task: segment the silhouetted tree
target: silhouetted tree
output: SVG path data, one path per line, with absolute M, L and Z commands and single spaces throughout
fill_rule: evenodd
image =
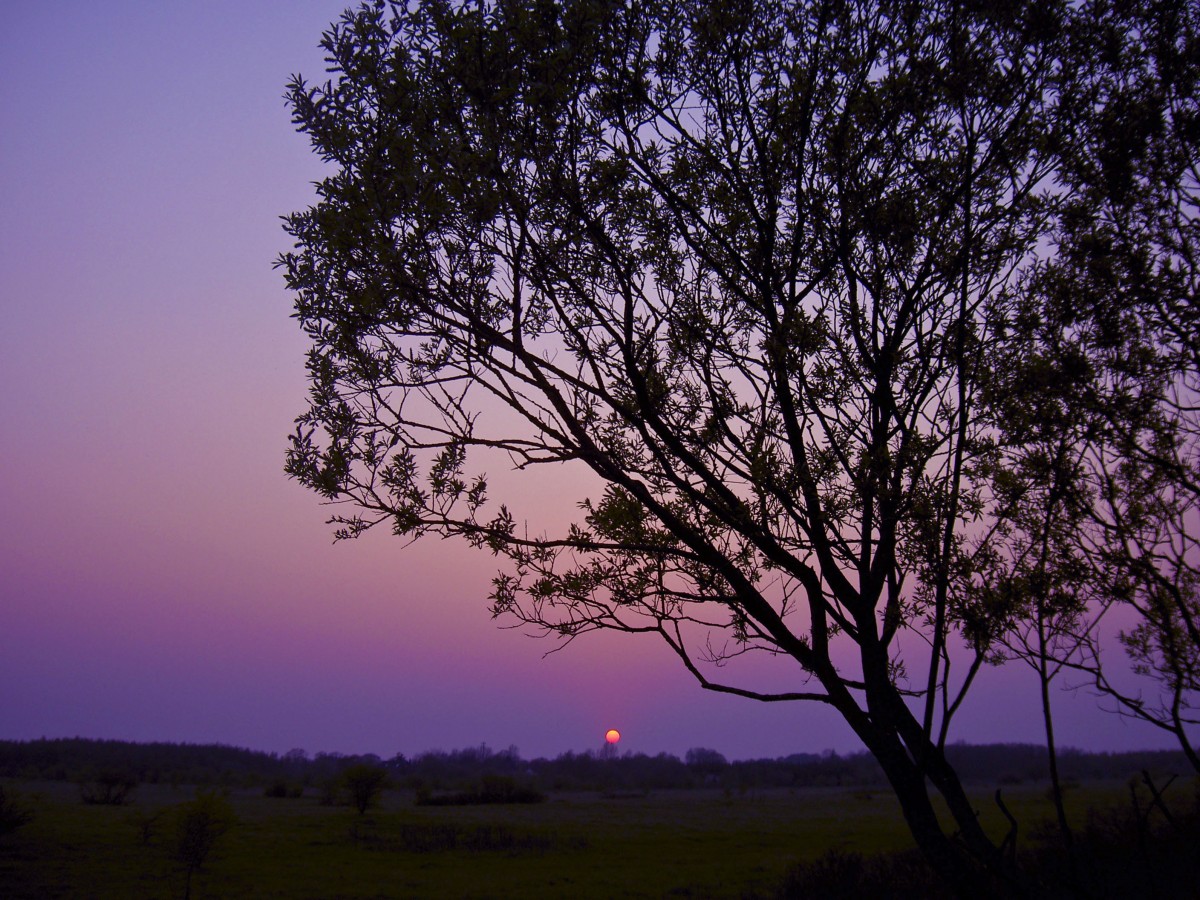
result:
M 185 868 L 184 899 L 190 898 L 193 874 L 204 866 L 217 842 L 235 823 L 234 811 L 227 798 L 213 791 L 198 791 L 194 800 L 179 805 L 174 811 L 174 834 L 170 848 L 171 856 Z
M 1069 172 L 1079 200 L 1072 212 L 1081 222 L 1069 239 L 1058 284 L 1068 279 L 1086 286 L 1078 324 L 1070 331 L 1093 362 L 1084 397 L 1086 411 L 1105 428 L 1090 468 L 1096 496 L 1089 546 L 1122 608 L 1137 613 L 1137 623 L 1120 635 L 1136 673 L 1152 678 L 1150 697 L 1127 686 L 1115 665 L 1102 666 L 1100 643 L 1088 642 L 1095 682 L 1124 711 L 1172 732 L 1198 772 L 1200 755 L 1194 739 L 1200 724 L 1200 426 L 1200 9 L 1193 3 L 1144 3 L 1119 5 L 1090 21 L 1076 54 L 1083 74 L 1070 98 L 1075 130 L 1088 147 Z M 1104 115 L 1087 115 L 1099 105 Z
M 1068 254 L 1088 192 L 1072 177 L 1069 133 L 1084 118 L 1124 113 L 1069 101 L 1088 79 L 1076 45 L 1104 4 L 903 2 L 503 2 L 462 5 L 433 1 L 368 4 L 347 14 L 324 37 L 334 79 L 314 87 L 296 77 L 288 91 L 296 123 L 335 171 L 319 185 L 319 204 L 286 220 L 297 247 L 281 259 L 310 349 L 311 402 L 293 437 L 287 472 L 329 499 L 356 507 L 335 519 L 342 539 L 382 524 L 404 537 L 458 536 L 507 560 L 492 590 L 492 612 L 570 640 L 595 629 L 656 633 L 705 688 L 768 701 L 806 700 L 834 706 L 880 764 L 927 859 L 961 891 L 1019 890 L 1016 877 L 983 830 L 944 749 L 951 722 L 982 664 L 1003 658 L 1005 638 L 1034 623 L 1039 654 L 1076 595 L 1074 573 L 1050 565 L 1066 555 L 1062 522 L 1033 516 L 1032 498 L 1052 484 L 1024 475 L 1038 447 L 1063 445 L 1061 421 L 1037 416 L 1017 435 L 998 366 L 1029 382 L 1045 370 L 1026 320 L 1056 253 Z M 554 536 L 523 525 L 520 511 L 492 500 L 485 467 L 500 464 L 528 472 L 559 464 L 586 473 L 581 520 Z M 758 651 L 786 660 L 808 687 L 773 692 L 736 683 L 735 658 Z M 1013 585 L 1060 570 L 1063 589 L 1030 597 L 984 589 L 995 575 Z M 1063 484 L 1052 508 L 1080 517 Z M 1044 562 L 1029 566 L 1026 551 L 1045 540 Z M 966 647 L 961 674 L 950 649 L 956 635 Z M 930 792 L 944 798 L 950 820 L 939 821 Z
M 363 763 L 350 766 L 342 772 L 342 780 L 349 794 L 351 803 L 360 815 L 365 813 L 368 809 L 377 804 L 387 782 L 387 771 L 380 766 L 367 763 Z

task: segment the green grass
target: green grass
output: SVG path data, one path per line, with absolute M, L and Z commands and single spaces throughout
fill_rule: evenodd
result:
M 410 793 L 387 793 L 382 806 L 363 817 L 344 807 L 319 806 L 315 798 L 263 798 L 261 790 L 230 795 L 238 820 L 193 882 L 193 898 L 562 897 L 740 897 L 769 894 L 793 862 L 815 859 L 829 849 L 872 853 L 912 846 L 895 802 L 887 791 L 827 788 L 726 794 L 720 791 L 662 791 L 642 797 L 605 797 L 594 794 L 557 794 L 538 805 L 450 807 L 416 807 Z M 84 806 L 73 784 L 14 784 L 36 816 L 30 824 L 0 839 L 0 897 L 182 898 L 184 871 L 169 858 L 170 827 L 165 816 L 152 826 L 150 844 L 143 844 L 138 818 L 193 798 L 192 789 L 142 784 L 131 807 Z M 1049 814 L 1041 791 L 1023 787 L 1005 798 L 1025 829 Z M 999 836 L 1007 827 L 988 794 L 978 800 L 984 824 Z M 1115 795 L 1112 787 L 1076 791 L 1072 801 L 1080 808 Z

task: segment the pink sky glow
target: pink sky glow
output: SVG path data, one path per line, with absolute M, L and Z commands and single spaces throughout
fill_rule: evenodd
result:
M 0 738 L 85 737 L 227 743 L 267 750 L 407 753 L 472 745 L 517 746 L 526 757 L 599 748 L 609 727 L 621 729 L 621 752 L 677 753 L 702 745 L 736 758 L 859 748 L 835 714 L 815 705 L 768 705 L 702 692 L 655 639 L 588 637 L 547 658 L 551 644 L 497 628 L 486 610 L 494 559 L 436 540 L 407 549 L 384 533 L 334 547 L 320 501 L 282 474 L 285 439 L 304 404 L 303 342 L 274 259 L 287 245 L 278 216 L 309 204 L 321 166 L 291 125 L 281 95 L 291 72 L 321 78 L 320 33 L 343 7 L 337 0 L 210 0 L 186 3 L 8 0 L 0 12 L 0 337 Z M 1015 667 L 985 672 L 955 736 L 970 741 L 1041 741 L 1033 684 Z M 1171 746 L 1159 733 L 1098 711 L 1094 699 L 1081 692 L 1059 696 L 1061 744 L 1107 750 Z M 548 495 L 570 487 L 563 475 L 542 489 Z

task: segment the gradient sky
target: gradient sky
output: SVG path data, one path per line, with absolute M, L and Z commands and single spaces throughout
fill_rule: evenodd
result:
M 334 547 L 319 501 L 281 472 L 287 435 L 304 404 L 303 343 L 273 259 L 288 245 L 278 216 L 309 204 L 321 166 L 292 128 L 281 94 L 291 72 L 321 78 L 320 33 L 344 6 L 334 0 L 213 0 L 174 2 L 5 0 L 0 6 L 0 662 L 0 738 L 86 737 L 226 743 L 267 750 L 405 753 L 478 745 L 517 746 L 525 757 L 598 748 L 608 727 L 620 728 L 624 750 L 678 753 L 703 745 L 737 758 L 859 748 L 838 717 L 815 705 L 766 705 L 702 692 L 653 638 L 596 637 L 544 658 L 548 643 L 495 627 L 486 610 L 493 558 L 439 541 L 407 548 L 383 534 Z M 1026 675 L 1015 669 L 985 672 L 956 736 L 973 741 L 1040 741 L 1035 694 Z M 1059 697 L 1061 742 L 1109 750 L 1172 745 L 1157 732 L 1098 711 L 1090 695 Z

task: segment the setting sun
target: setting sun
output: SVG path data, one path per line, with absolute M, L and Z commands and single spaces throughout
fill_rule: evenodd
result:
M 605 737 L 606 742 L 610 744 L 615 744 L 620 741 L 621 736 L 619 731 L 615 729 L 611 729 L 606 732 Z

